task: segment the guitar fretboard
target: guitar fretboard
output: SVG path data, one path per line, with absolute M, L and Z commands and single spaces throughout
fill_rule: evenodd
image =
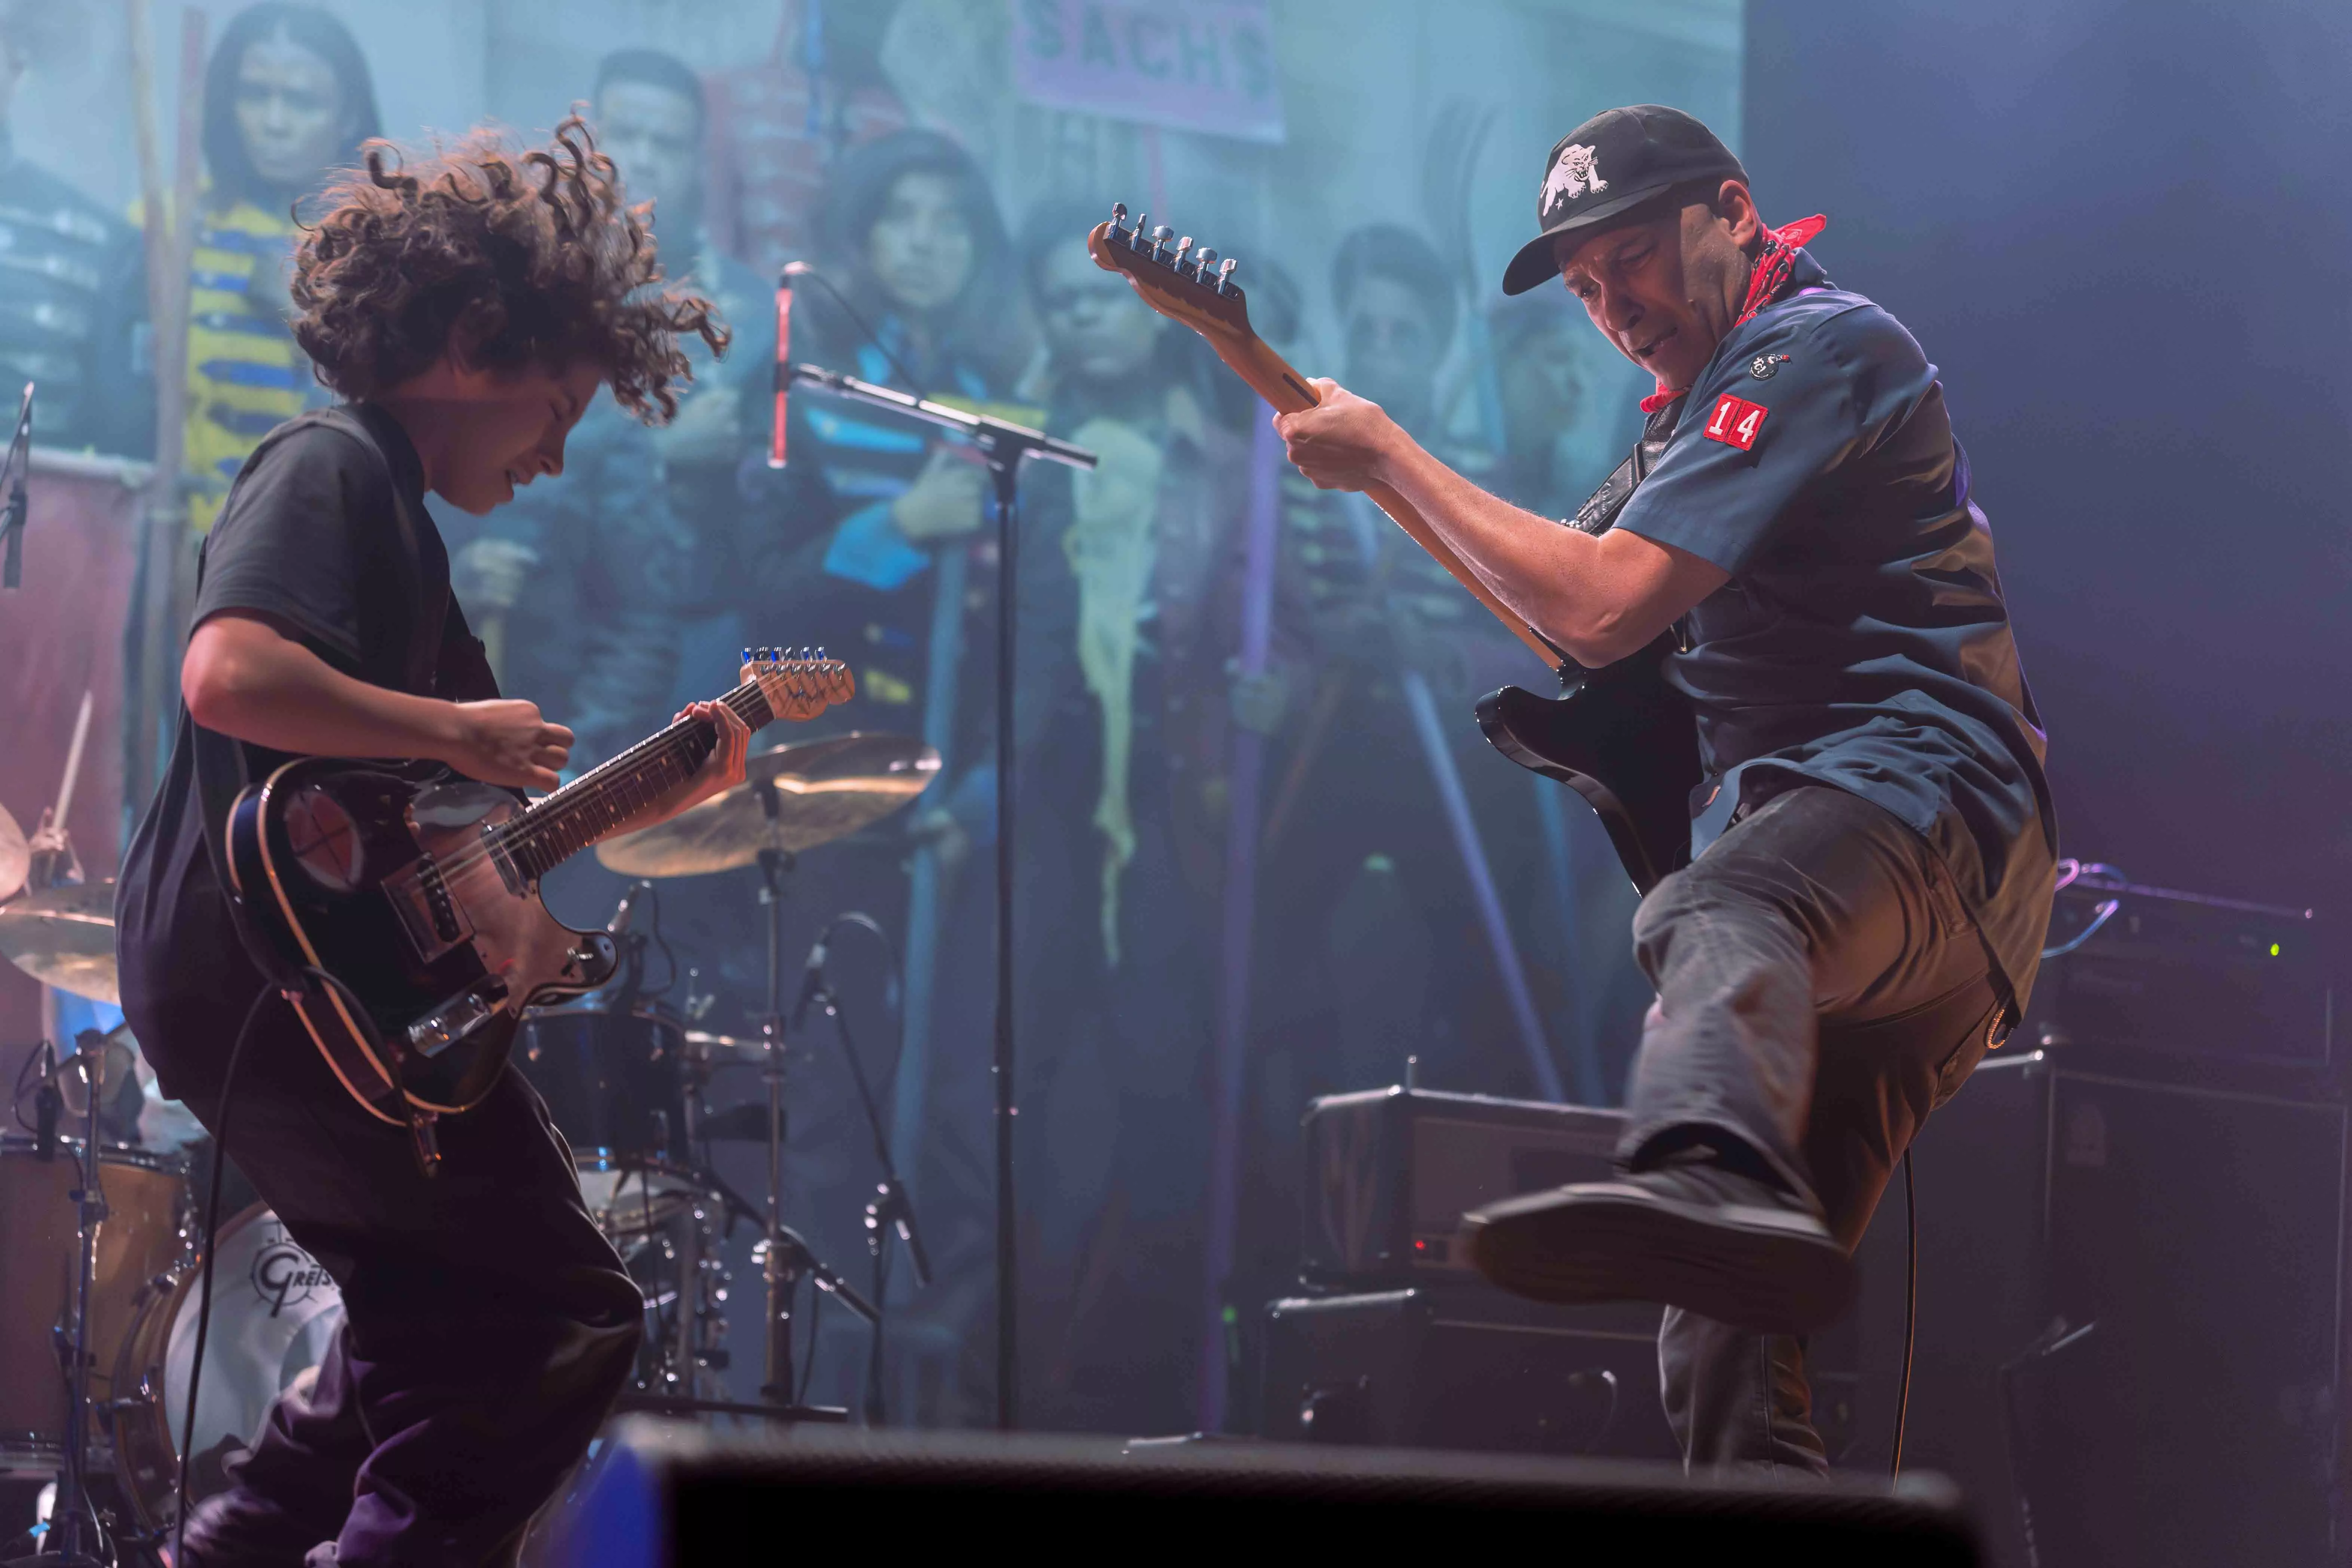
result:
M 677 722 L 603 763 L 535 804 L 491 833 L 491 842 L 525 880 L 535 882 L 572 856 L 639 815 L 667 793 L 692 777 L 717 749 L 717 727 L 710 721 L 688 718 Z M 756 731 L 775 717 L 758 682 L 746 681 L 719 699 Z

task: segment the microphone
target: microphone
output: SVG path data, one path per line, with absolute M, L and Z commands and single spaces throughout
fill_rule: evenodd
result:
M 30 381 L 24 385 L 18 417 L 5 465 L 0 470 L 9 480 L 5 504 L 0 504 L 0 589 L 16 590 L 21 586 L 22 543 L 27 518 L 26 485 L 35 386 Z
M 63 1107 L 63 1096 L 57 1085 L 58 1063 L 54 1046 L 45 1041 L 42 1047 L 42 1070 L 35 1096 L 36 1118 L 36 1158 L 43 1162 L 53 1161 L 58 1152 L 59 1121 Z
M 787 460 L 787 397 L 790 382 L 789 357 L 792 300 L 793 278 L 809 269 L 807 262 L 789 262 L 780 270 L 775 297 L 776 324 L 772 420 L 767 466 L 772 469 L 785 468 Z
M 626 934 L 633 921 L 635 908 L 639 897 L 653 888 L 650 881 L 641 879 L 631 884 L 625 891 L 605 930 L 607 935 L 616 940 Z
M 828 953 L 827 940 L 831 932 L 829 928 L 819 936 L 810 951 L 790 1026 L 791 1033 L 797 1034 L 803 1026 L 810 1005 L 824 988 L 824 973 Z

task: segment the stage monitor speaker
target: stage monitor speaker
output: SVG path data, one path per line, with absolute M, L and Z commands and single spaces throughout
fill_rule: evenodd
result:
M 1234 1441 L 1120 1442 L 1117 1439 L 803 1428 L 759 1437 L 632 1417 L 614 1427 L 588 1478 L 563 1506 L 549 1561 L 560 1568 L 661 1568 L 787 1559 L 830 1561 L 872 1552 L 968 1560 L 996 1552 L 1052 1561 L 1135 1561 L 1171 1552 L 1238 1557 L 1279 1552 L 1391 1559 L 1407 1550 L 1490 1555 L 1514 1527 L 1543 1531 L 1519 1542 L 1584 1559 L 1675 1563 L 1713 1560 L 1942 1568 L 1979 1563 L 1972 1529 L 1948 1484 L 1925 1477 L 1891 1494 L 1884 1481 L 1776 1489 L 1686 1481 L 1673 1470 L 1509 1457 L 1320 1449 Z
M 2126 1564 L 2135 1568 L 2315 1568 L 2341 1562 L 2336 1537 L 2339 1267 L 2347 1115 L 2342 1106 L 2144 1082 L 2068 1070 L 2048 1054 L 1990 1060 L 1916 1142 L 1919 1316 L 1905 1461 L 1953 1476 L 1975 1504 L 1990 1558 L 2002 1568 Z M 1904 1221 L 1901 1193 L 1890 1190 L 1861 1249 L 1864 1379 L 1857 1426 L 1867 1447 L 1843 1457 L 1847 1465 L 1880 1464 L 1901 1362 Z

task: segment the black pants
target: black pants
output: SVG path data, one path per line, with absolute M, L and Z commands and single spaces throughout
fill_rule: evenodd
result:
M 375 1121 L 343 1091 L 283 1002 L 270 1000 L 233 1085 L 226 1151 L 291 1233 L 341 1284 L 346 1317 L 310 1394 L 280 1399 L 231 1489 L 194 1510 L 186 1538 L 195 1565 L 296 1565 L 320 1542 L 336 1541 L 342 1565 L 497 1563 L 509 1561 L 530 1516 L 581 1456 L 634 1364 L 642 1325 L 642 1296 L 582 1205 L 571 1156 L 538 1096 L 510 1066 L 481 1107 L 439 1123 L 443 1169 L 428 1182 L 415 1165 L 406 1131 Z M 221 1127 L 220 1080 L 236 1019 L 178 1016 L 158 1006 L 131 1020 L 143 1045 L 208 1128 Z
M 1619 1157 L 1635 1168 L 1678 1145 L 1727 1132 L 1800 1193 L 1816 1199 L 1834 1237 L 1850 1249 L 1859 1243 L 1895 1166 L 1930 1110 L 1955 1092 L 1983 1055 L 2002 1007 L 1988 954 L 1940 860 L 1918 836 L 1884 809 L 1832 786 L 1791 783 L 1785 773 L 1751 782 L 1744 815 L 1691 867 L 1664 880 L 1643 902 L 1634 923 L 1635 954 L 1657 990 L 1628 1091 L 1629 1122 Z M 1669 1308 L 1660 1330 L 1661 1378 L 1667 1412 L 1691 1468 L 1827 1468 L 1822 1443 L 1811 1426 L 1802 1341 L 1746 1331 Z

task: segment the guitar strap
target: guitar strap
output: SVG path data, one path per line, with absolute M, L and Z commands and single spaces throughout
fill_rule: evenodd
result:
M 1597 537 L 1612 528 L 1629 500 L 1663 455 L 1673 436 L 1679 415 L 1680 397 L 1650 410 L 1637 445 L 1564 524 L 1572 529 Z M 1546 637 L 1542 638 L 1561 661 L 1556 669 L 1565 686 L 1572 685 L 1590 671 Z M 1688 644 L 1677 623 L 1677 642 Z
M 1566 522 L 1568 527 L 1596 536 L 1609 531 L 1637 488 L 1654 468 L 1671 440 L 1679 415 L 1679 399 L 1649 413 L 1643 434 L 1633 449 Z

